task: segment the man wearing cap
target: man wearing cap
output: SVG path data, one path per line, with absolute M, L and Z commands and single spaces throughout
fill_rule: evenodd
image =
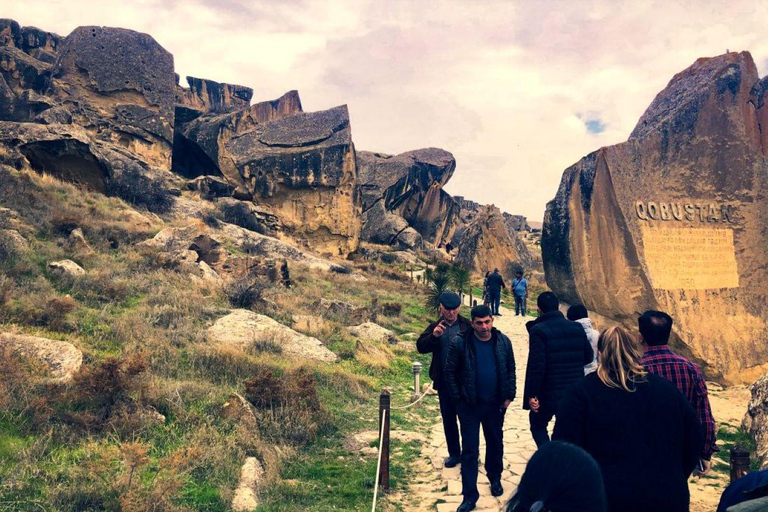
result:
M 451 468 L 459 464 L 461 457 L 460 441 L 456 405 L 443 385 L 445 363 L 447 355 L 448 347 L 453 340 L 464 336 L 467 332 L 472 330 L 470 321 L 458 314 L 461 303 L 459 295 L 453 292 L 445 291 L 439 297 L 439 307 L 440 319 L 428 325 L 417 341 L 417 349 L 420 354 L 433 353 L 432 360 L 429 371 L 429 375 L 433 382 L 438 394 L 440 409 L 449 456 L 444 461 L 445 467 Z
M 515 363 L 512 346 L 508 337 L 493 327 L 493 317 L 489 308 L 483 305 L 474 307 L 471 311 L 471 329 L 461 338 L 455 339 L 449 347 L 445 367 L 444 386 L 455 402 L 460 420 L 462 441 L 461 470 L 463 500 L 456 512 L 468 512 L 474 509 L 479 497 L 477 484 L 480 428 L 482 426 L 486 443 L 485 472 L 490 484 L 490 493 L 496 497 L 503 495 L 501 480 L 503 465 L 503 421 L 505 412 L 516 394 Z

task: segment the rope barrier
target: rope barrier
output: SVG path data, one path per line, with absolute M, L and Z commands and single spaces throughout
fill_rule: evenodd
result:
M 428 387 L 421 395 L 420 397 L 413 402 L 405 406 L 399 407 L 391 407 L 391 409 L 396 410 L 404 410 L 413 406 L 420 402 L 429 392 L 431 390 L 432 390 L 433 383 L 430 383 Z
M 371 512 L 375 512 L 376 503 L 379 484 L 381 465 L 383 439 L 385 430 L 384 426 L 387 412 L 386 409 L 382 411 L 381 424 L 382 426 L 380 434 L 379 446 L 378 447 L 377 468 L 376 477 L 374 483 L 374 493 L 372 507 Z

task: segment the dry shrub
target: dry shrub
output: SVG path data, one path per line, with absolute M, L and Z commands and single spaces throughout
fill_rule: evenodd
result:
M 256 279 L 237 279 L 230 282 L 225 289 L 226 295 L 231 305 L 236 308 L 250 309 L 262 302 L 264 292 L 267 287 L 266 283 Z
M 312 442 L 323 428 L 330 424 L 329 414 L 322 408 L 317 390 L 317 382 L 313 374 L 306 368 L 298 368 L 282 374 L 277 368 L 264 366 L 255 376 L 245 381 L 245 397 L 256 407 L 257 421 L 261 433 L 264 438 L 273 442 L 285 442 L 300 446 Z
M 215 384 L 226 384 L 233 385 L 241 382 L 249 377 L 259 373 L 266 364 L 258 358 L 247 354 L 234 347 L 220 346 L 194 345 L 189 349 L 185 370 L 190 377 L 203 378 Z
M 396 317 L 400 315 L 402 310 L 402 304 L 394 302 L 386 302 L 381 304 L 380 309 L 381 314 L 388 317 Z
M 41 324 L 49 327 L 52 329 L 60 331 L 67 331 L 72 330 L 73 326 L 69 320 L 70 313 L 77 308 L 78 304 L 71 296 L 66 295 L 61 297 L 54 297 L 50 299 L 45 303 L 40 320 Z

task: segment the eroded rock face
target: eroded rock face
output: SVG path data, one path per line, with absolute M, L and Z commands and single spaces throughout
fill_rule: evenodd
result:
M 466 227 L 462 233 L 456 260 L 464 266 L 478 272 L 483 272 L 497 268 L 506 276 L 510 272 L 510 265 L 519 266 L 526 270 L 532 267 L 532 258 L 526 247 L 513 230 L 510 230 L 501 211 L 493 205 L 480 207 L 470 224 Z
M 756 444 L 756 455 L 759 461 L 761 469 L 768 469 L 768 374 L 765 374 L 753 384 L 750 389 L 751 393 L 751 399 L 748 405 L 748 409 L 743 421 L 743 426 L 755 440 Z
M 157 168 L 167 170 L 171 168 L 171 148 L 173 141 L 175 82 L 173 56 L 148 35 L 124 29 L 105 27 L 79 27 L 69 35 L 61 46 L 53 68 L 51 86 L 54 98 L 71 111 L 74 122 L 86 128 L 100 139 L 124 147 Z
M 768 334 L 765 283 L 768 278 L 768 222 L 764 214 L 765 202 L 763 191 L 768 183 L 768 108 L 764 107 L 766 90 L 749 53 L 744 52 L 697 60 L 691 67 L 675 76 L 643 115 L 628 141 L 590 154 L 565 171 L 556 198 L 548 204 L 541 243 L 548 285 L 566 302 L 581 302 L 595 312 L 636 329 L 638 313 L 650 308 L 666 311 L 675 319 L 673 345 L 707 365 L 709 374 L 731 381 L 751 381 L 768 369 Z
M 214 112 L 219 113 L 241 110 L 249 107 L 253 93 L 253 89 L 243 86 L 216 82 L 212 80 L 198 78 L 187 76 L 188 89 L 178 87 L 176 100 L 179 104 L 202 113 Z
M 436 245 L 449 241 L 459 210 L 458 204 L 442 188 L 451 177 L 455 169 L 455 158 L 448 152 L 434 147 L 407 152 L 396 156 L 367 152 L 358 152 L 359 182 L 362 195 L 364 217 L 363 238 L 368 241 L 411 249 L 419 247 L 422 239 Z

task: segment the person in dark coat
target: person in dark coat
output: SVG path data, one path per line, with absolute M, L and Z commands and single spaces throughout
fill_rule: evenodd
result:
M 433 387 L 437 391 L 443 425 L 448 451 L 448 456 L 444 462 L 445 467 L 454 467 L 460 463 L 461 453 L 458 420 L 455 403 L 443 385 L 443 378 L 446 359 L 449 345 L 454 338 L 463 337 L 467 332 L 472 331 L 470 321 L 458 313 L 461 303 L 459 295 L 453 292 L 447 291 L 441 294 L 439 298 L 440 305 L 439 309 L 440 319 L 428 325 L 417 341 L 417 351 L 423 354 L 432 353 L 432 359 L 429 370 L 429 375 L 433 382 Z
M 523 408 L 530 410 L 529 419 L 532 436 L 538 447 L 550 441 L 546 426 L 557 413 L 559 403 L 566 389 L 574 382 L 584 376 L 584 366 L 593 360 L 593 351 L 583 328 L 580 324 L 568 321 L 558 309 L 559 301 L 554 292 L 541 293 L 537 299 L 538 318 L 526 324 L 529 332 L 530 344 L 523 402 Z
M 499 268 L 495 268 L 493 272 L 487 278 L 487 287 L 488 301 L 490 305 L 491 311 L 494 316 L 500 316 L 499 310 L 501 295 L 501 290 L 506 287 L 503 278 L 499 272 Z
M 610 512 L 689 512 L 689 493 L 687 480 L 696 466 L 701 449 L 702 437 L 696 413 L 688 401 L 671 382 L 656 375 L 647 373 L 639 363 L 643 350 L 630 333 L 621 327 L 611 327 L 600 335 L 598 346 L 600 364 L 597 371 L 576 382 L 567 392 L 559 408 L 553 438 L 575 444 L 586 450 L 601 467 Z
M 486 443 L 485 466 L 486 474 L 491 484 L 490 488 L 492 496 L 500 496 L 503 492 L 501 477 L 503 466 L 503 419 L 507 408 L 516 395 L 515 364 L 511 342 L 508 337 L 493 327 L 493 319 L 490 309 L 485 305 L 474 307 L 471 311 L 472 329 L 462 338 L 455 339 L 449 347 L 445 370 L 445 384 L 452 398 L 456 401 L 461 427 L 462 445 L 461 468 L 463 500 L 456 512 L 467 512 L 474 509 L 479 496 L 477 484 L 479 445 L 479 431 L 482 426 Z

